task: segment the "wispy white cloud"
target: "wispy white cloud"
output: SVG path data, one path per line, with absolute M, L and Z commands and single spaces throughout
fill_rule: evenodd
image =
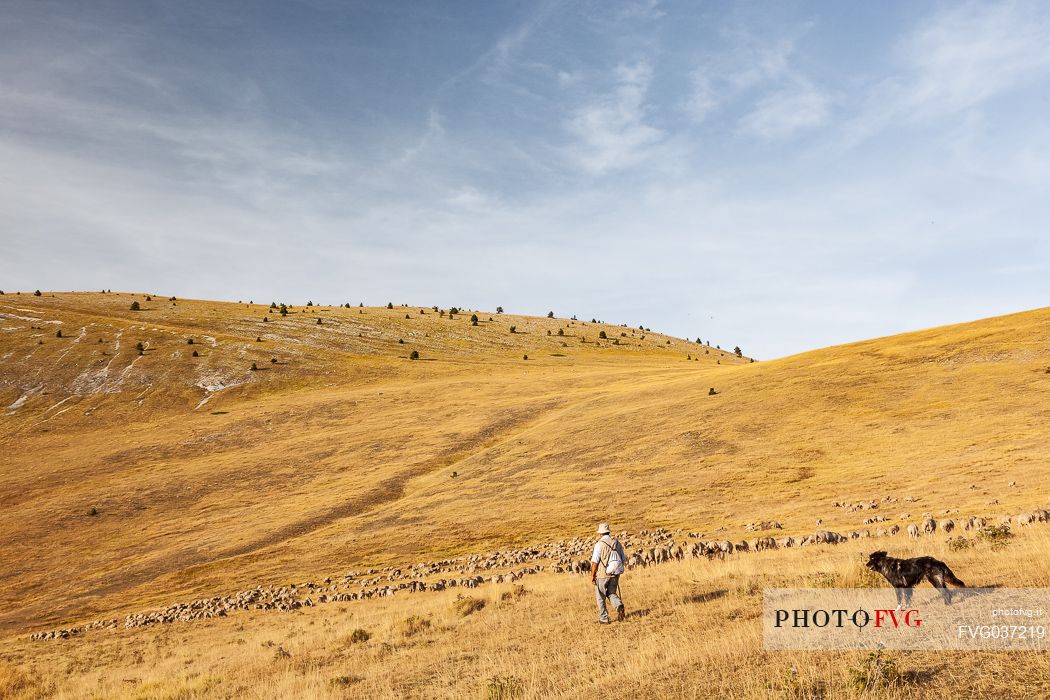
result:
M 831 97 L 804 80 L 795 85 L 763 96 L 758 102 L 753 110 L 741 119 L 740 126 L 742 131 L 766 140 L 785 138 L 804 130 L 820 127 L 828 121 L 830 115 Z
M 653 153 L 653 147 L 664 138 L 663 131 L 646 122 L 650 109 L 646 100 L 654 69 L 648 61 L 643 60 L 632 64 L 620 64 L 614 71 L 615 87 L 609 92 L 585 104 L 574 111 L 566 126 L 577 141 L 571 149 L 576 165 L 595 176 L 640 164 Z
M 853 118 L 844 125 L 842 140 L 846 146 L 857 144 L 889 128 L 929 124 L 949 116 L 959 120 L 962 114 L 976 110 L 993 98 L 1016 90 L 1050 72 L 1050 7 L 1044 3 L 1010 2 L 1006 3 L 969 3 L 951 6 L 924 19 L 897 42 L 893 54 L 892 73 L 872 84 Z
M 899 45 L 897 53 L 907 72 L 897 98 L 899 111 L 920 118 L 959 111 L 979 104 L 996 95 L 1013 89 L 1032 77 L 1046 72 L 1050 67 L 1050 7 L 1044 3 L 1008 2 L 1004 3 L 971 3 L 950 7 L 934 16 Z
M 702 123 L 723 110 L 733 107 L 733 114 L 738 114 L 738 130 L 742 134 L 768 140 L 787 138 L 801 131 L 824 125 L 829 119 L 832 100 L 829 94 L 791 64 L 799 36 L 812 27 L 806 23 L 800 33 L 771 40 L 763 40 L 746 33 L 727 33 L 725 37 L 731 47 L 704 62 L 692 72 L 692 92 L 686 103 L 686 109 L 695 123 Z

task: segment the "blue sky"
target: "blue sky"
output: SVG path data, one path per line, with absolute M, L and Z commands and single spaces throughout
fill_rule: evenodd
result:
M 766 359 L 821 346 L 1047 305 L 1050 294 L 1050 5 L 1043 3 L 636 3 L 74 2 L 6 1 L 0 29 L 0 289 L 118 289 L 210 298 L 458 306 L 602 319 L 707 340 Z

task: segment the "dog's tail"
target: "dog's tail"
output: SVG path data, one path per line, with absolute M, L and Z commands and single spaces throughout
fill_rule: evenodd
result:
M 944 578 L 945 582 L 963 588 L 967 587 L 965 583 L 957 577 L 955 575 L 947 565 L 942 563 Z

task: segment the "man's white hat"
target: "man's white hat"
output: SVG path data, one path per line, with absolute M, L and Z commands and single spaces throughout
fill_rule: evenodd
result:
M 608 523 L 600 523 L 597 529 L 597 533 L 602 535 L 611 533 L 611 529 Z

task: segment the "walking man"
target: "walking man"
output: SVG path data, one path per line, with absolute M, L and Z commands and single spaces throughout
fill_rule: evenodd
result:
M 624 548 L 620 542 L 611 536 L 610 526 L 605 522 L 598 526 L 599 539 L 595 544 L 591 560 L 591 574 L 592 582 L 596 587 L 596 596 L 600 624 L 610 624 L 606 600 L 611 602 L 617 614 L 618 621 L 625 620 L 625 608 L 618 594 L 619 575 L 623 573 L 626 559 Z

